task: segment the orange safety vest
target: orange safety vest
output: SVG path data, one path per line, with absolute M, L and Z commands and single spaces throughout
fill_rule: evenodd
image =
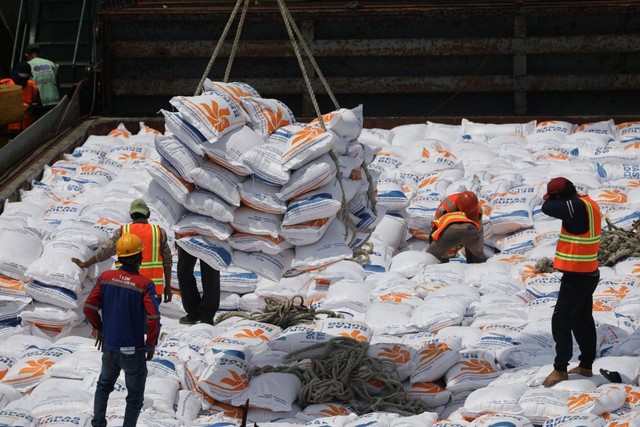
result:
M 159 226 L 146 223 L 132 223 L 121 226 L 122 233 L 131 233 L 136 235 L 141 239 L 143 244 L 142 261 L 139 272 L 151 280 L 155 286 L 156 294 L 159 296 L 163 295 L 164 285 L 164 275 L 163 260 L 161 250 L 161 230 Z
M 456 193 L 448 196 L 440 203 L 436 210 L 435 219 L 438 219 L 444 215 L 444 214 L 455 212 L 459 211 L 456 205 L 457 199 L 459 198 L 461 193 Z M 481 218 L 482 211 L 480 207 L 478 210 L 478 218 Z
M 39 99 L 37 85 L 33 80 L 28 80 L 26 85 L 23 89 L 22 97 L 23 105 L 25 108 Z M 7 127 L 10 130 L 22 131 L 34 123 L 37 119 L 33 116 L 25 113 L 22 122 L 16 122 L 8 124 Z M 10 78 L 0 79 L 0 84 L 16 85 L 14 81 Z
M 554 260 L 554 267 L 562 271 L 582 273 L 591 273 L 598 269 L 599 265 L 597 257 L 601 238 L 601 221 L 602 217 L 598 204 L 586 195 L 579 198 L 584 202 L 587 209 L 589 221 L 589 230 L 582 234 L 571 234 L 562 226 L 556 249 Z
M 438 240 L 440 236 L 449 225 L 456 223 L 472 223 L 480 231 L 480 224 L 468 218 L 464 212 L 459 212 L 455 211 L 442 215 L 440 218 L 436 219 L 432 222 L 432 230 L 434 230 L 431 235 L 433 240 Z M 454 257 L 456 253 L 464 246 L 458 245 L 449 249 L 448 253 L 450 257 Z

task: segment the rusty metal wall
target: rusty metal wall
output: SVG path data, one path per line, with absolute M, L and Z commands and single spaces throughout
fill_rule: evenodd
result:
M 640 1 L 611 0 L 607 1 L 463 1 L 392 1 L 361 0 L 354 1 L 288 1 L 291 12 L 342 106 L 350 107 L 364 103 L 366 116 L 425 118 L 475 116 L 633 116 L 640 113 L 640 29 Z M 147 0 L 134 7 L 104 12 L 100 17 L 99 33 L 103 55 L 102 80 L 104 113 L 111 115 L 153 115 L 161 108 L 169 108 L 168 99 L 175 95 L 192 95 L 232 9 L 233 1 L 162 1 Z M 252 0 L 230 79 L 248 82 L 264 96 L 278 98 L 288 104 L 297 116 L 313 117 L 313 110 L 275 1 Z M 222 79 L 233 37 L 232 31 L 209 77 Z M 333 108 L 315 74 L 311 73 L 323 112 Z

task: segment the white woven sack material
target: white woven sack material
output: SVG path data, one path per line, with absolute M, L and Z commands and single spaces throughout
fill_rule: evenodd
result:
M 391 144 L 397 146 L 406 146 L 413 145 L 417 141 L 425 139 L 425 135 L 429 127 L 427 123 L 421 123 L 419 124 L 410 124 L 397 126 L 389 130 L 393 133 L 392 137 Z
M 204 400 L 202 394 L 197 392 L 183 389 L 178 391 L 178 401 L 175 416 L 177 419 L 186 423 L 190 423 L 195 420 L 202 409 L 203 401 Z
M 606 425 L 607 421 L 603 418 L 599 416 L 591 414 L 571 414 L 569 415 L 561 415 L 547 419 L 542 426 L 545 427 L 602 427 Z
M 175 136 L 163 136 L 156 139 L 155 143 L 155 147 L 159 155 L 179 173 L 180 177 L 189 182 L 193 182 L 191 175 L 192 171 L 199 166 L 198 155 L 192 151 Z
M 375 229 L 371 237 L 373 239 L 377 239 L 385 246 L 391 247 L 395 252 L 406 234 L 407 221 L 401 217 L 390 215 L 385 215 Z
M 443 328 L 439 329 L 435 335 L 436 338 L 441 339 L 448 337 L 456 337 L 461 338 L 462 348 L 466 348 L 471 346 L 477 344 L 480 339 L 482 335 L 482 331 L 478 327 L 464 326 L 448 326 Z
M 604 185 L 600 187 L 591 189 L 588 194 L 590 198 L 591 198 L 604 208 L 610 208 L 617 209 L 626 207 L 627 201 L 627 190 L 621 187 Z
M 533 427 L 533 423 L 525 417 L 517 415 L 513 415 L 498 413 L 500 414 L 493 414 L 483 415 L 475 419 L 471 424 L 472 427 L 492 427 L 505 426 L 507 425 L 511 427 Z
M 288 183 L 283 185 L 281 191 L 276 193 L 277 197 L 284 201 L 288 201 L 301 196 L 306 193 L 322 186 L 328 183 L 335 178 L 337 169 L 335 161 L 327 153 L 311 162 L 304 165 L 291 173 L 291 177 Z
M 526 391 L 521 395 L 518 401 L 518 405 L 523 409 L 523 415 L 536 424 L 540 424 L 544 423 L 546 419 L 553 418 L 562 415 L 569 414 L 569 410 L 567 404 L 569 397 L 569 393 L 552 388 L 534 388 Z
M 278 187 L 266 184 L 255 179 L 247 179 L 239 185 L 241 200 L 243 204 L 252 208 L 263 212 L 279 214 L 283 214 L 286 212 L 287 204 L 276 195 L 280 188 Z
M 374 301 L 367 306 L 365 313 L 365 322 L 370 325 L 376 334 L 393 334 L 406 332 L 410 330 L 409 326 L 411 315 L 413 308 L 412 304 L 394 302 Z
M 521 396 L 529 389 L 526 385 L 517 384 L 500 387 L 482 388 L 474 390 L 466 399 L 464 406 L 461 410 L 462 415 L 466 418 L 477 418 L 483 415 L 499 413 L 501 414 L 522 415 L 524 411 L 518 403 Z
M 65 390 L 51 390 L 46 393 L 36 393 L 27 398 L 32 408 L 31 413 L 38 418 L 58 413 L 78 414 L 79 413 L 90 413 L 93 408 L 93 402 L 92 395 L 86 391 L 75 389 L 67 389 Z
M 220 277 L 221 291 L 232 292 L 240 294 L 246 294 L 255 291 L 256 287 L 260 280 L 259 276 L 256 274 L 235 266 L 231 266 L 227 271 L 221 273 Z
M 151 376 L 147 378 L 145 386 L 145 396 L 153 400 L 153 409 L 173 416 L 175 413 L 173 407 L 180 385 L 177 380 L 170 378 L 164 378 L 157 376 Z
M 413 362 L 415 369 L 410 378 L 411 384 L 422 382 L 429 382 L 438 380 L 453 366 L 457 363 L 460 358 L 461 340 L 452 336 L 451 338 L 435 339 L 430 340 L 423 343 L 413 357 Z
M 328 310 L 333 310 L 341 308 L 349 308 L 365 314 L 371 300 L 370 292 L 376 287 L 374 285 L 361 281 L 357 281 L 345 279 L 332 284 L 329 288 L 322 308 Z
M 259 211 L 246 206 L 241 206 L 234 212 L 234 218 L 231 222 L 232 227 L 239 232 L 243 233 L 269 236 L 273 238 L 278 238 L 278 231 L 282 222 L 283 216 L 279 214 L 268 213 Z
M 95 183 L 103 186 L 111 182 L 114 177 L 114 173 L 107 168 L 99 165 L 93 164 L 95 165 L 83 165 L 76 169 L 71 178 L 82 181 L 87 181 Z
M 194 213 L 190 213 L 181 218 L 173 227 L 174 234 L 181 236 L 194 234 L 213 238 L 219 240 L 227 240 L 231 235 L 233 231 L 229 223 L 212 218 L 214 217 L 201 215 Z
M 638 275 L 638 271 L 640 271 L 640 257 L 629 257 L 623 261 L 617 262 L 614 268 L 615 273 L 619 275 Z
M 160 349 L 156 349 L 152 360 L 147 362 L 148 372 L 148 376 L 156 376 L 174 379 L 179 382 L 182 375 L 178 372 L 182 363 L 179 357 L 175 354 L 168 350 Z
M 231 263 L 232 255 L 232 251 L 227 242 L 203 236 L 187 236 L 177 240 L 176 244 L 191 255 L 202 260 L 216 270 L 226 270 Z
M 358 139 L 363 127 L 363 106 L 361 104 L 351 109 L 342 108 L 322 116 L 325 127 L 333 132 L 343 140 L 350 141 Z M 315 119 L 309 123 L 319 125 L 319 119 Z
M 81 213 L 86 206 L 85 204 L 71 200 L 65 200 L 63 201 L 55 202 L 46 209 L 42 217 L 43 221 L 53 226 L 59 225 L 66 220 L 74 220 L 78 219 Z
M 342 279 L 348 279 L 358 281 L 364 280 L 366 274 L 361 264 L 350 260 L 343 260 L 320 269 L 315 275 L 315 281 L 328 282 L 332 283 Z
M 216 194 L 228 203 L 234 206 L 239 206 L 240 200 L 239 185 L 243 178 L 228 170 L 223 167 L 212 162 L 206 159 L 200 159 L 200 164 L 198 168 L 192 171 L 191 177 L 197 186 L 212 192 Z
M 607 146 L 587 147 L 578 147 L 570 151 L 570 155 L 577 157 L 579 160 L 603 163 L 638 163 L 638 149 L 630 144 L 624 147 L 622 146 L 615 146 L 611 145 Z
M 369 255 L 368 262 L 364 266 L 365 272 L 368 274 L 388 272 L 392 262 L 392 257 L 394 252 L 393 248 L 382 244 L 380 240 L 372 237 L 367 242 L 373 244 L 372 249 Z
M 281 279 L 285 272 L 289 270 L 293 261 L 294 253 L 292 249 L 288 249 L 276 255 L 271 255 L 260 252 L 253 252 L 233 251 L 233 265 L 255 273 L 270 280 L 277 281 Z
M 536 127 L 537 122 L 535 120 L 525 123 L 493 124 L 479 123 L 475 123 L 466 119 L 462 119 L 461 125 L 462 125 L 461 133 L 476 136 L 482 136 L 488 139 L 511 134 L 516 134 L 526 136 L 534 132 Z
M 386 340 L 383 338 L 379 338 L 380 342 L 374 342 L 372 341 L 367 349 L 367 356 L 385 360 L 389 360 L 393 362 L 397 369 L 398 381 L 403 381 L 409 378 L 413 370 L 412 355 L 416 350 L 413 346 L 399 342 L 392 342 L 392 340 Z M 377 333 L 372 339 L 372 340 L 376 339 Z
M 231 405 L 240 406 L 248 399 L 254 407 L 262 408 L 277 412 L 286 412 L 291 411 L 293 403 L 296 401 L 298 393 L 302 387 L 302 383 L 296 375 L 288 373 L 273 372 L 271 373 L 266 373 L 252 377 L 249 383 L 249 387 L 241 394 L 235 397 L 231 401 Z
M 25 323 L 43 327 L 55 329 L 71 327 L 79 318 L 79 314 L 75 311 L 54 306 L 53 305 L 36 302 L 27 307 L 21 314 L 20 316 Z
M 395 132 L 389 129 L 375 128 L 363 128 L 360 134 L 357 139 L 358 142 L 366 146 L 374 148 L 383 147 L 391 145 L 393 140 L 395 136 Z
M 496 248 L 500 250 L 503 253 L 516 253 L 523 254 L 533 249 L 535 245 L 535 241 L 539 234 L 534 229 L 526 229 L 504 237 L 500 238 L 496 241 Z
M 280 159 L 284 170 L 288 170 L 297 169 L 327 153 L 333 148 L 333 141 L 336 135 L 331 132 L 327 132 L 319 126 L 301 123 L 295 123 L 279 128 L 269 135 L 268 142 L 276 142 L 285 143 L 285 148 Z
M 77 294 L 67 289 L 57 286 L 46 285 L 36 281 L 33 281 L 26 284 L 25 286 L 27 294 L 35 301 L 54 305 L 62 308 L 74 310 L 78 309 L 83 302 L 83 298 L 79 298 Z M 1 314 L 0 319 L 2 319 Z
M 640 357 L 620 356 L 616 357 L 612 356 L 606 356 L 595 359 L 592 371 L 597 372 L 601 369 L 612 371 L 617 371 L 621 376 L 623 383 L 629 384 L 638 385 L 640 369 Z
M 172 112 L 162 109 L 159 112 L 163 114 L 165 121 L 165 136 L 173 135 L 189 148 L 193 152 L 198 155 L 203 155 L 202 144 L 206 141 L 206 137 L 196 128 L 186 121 L 179 112 Z
M 191 191 L 195 188 L 193 183 L 187 181 L 180 176 L 179 173 L 168 164 L 163 164 L 156 161 L 149 161 L 144 163 L 144 167 L 158 184 L 169 193 L 174 200 L 181 204 L 184 204 L 189 193 Z
M 220 304 L 219 309 L 222 311 L 236 311 L 240 309 L 240 300 L 241 296 L 239 294 L 227 292 L 221 292 L 220 297 Z
M 412 400 L 420 400 L 427 404 L 430 408 L 437 408 L 446 405 L 450 400 L 452 393 L 434 382 L 419 382 L 406 386 L 407 397 Z
M 358 188 L 358 184 L 348 180 L 342 180 L 342 186 L 336 178 L 329 183 L 307 193 L 300 197 L 291 200 L 288 205 L 285 215 L 282 222 L 283 226 L 295 225 L 323 218 L 329 217 L 338 213 L 343 205 L 349 202 L 355 195 Z
M 519 194 L 507 193 L 506 194 L 498 195 L 491 200 L 492 206 L 490 217 L 492 232 L 497 235 L 510 233 L 522 229 L 533 227 L 533 218 L 531 201 L 531 197 Z
M 248 114 L 250 124 L 254 131 L 264 138 L 266 138 L 278 128 L 289 125 L 295 122 L 295 117 L 289 108 L 282 102 L 276 99 L 272 99 L 249 97 L 241 97 L 242 106 Z
M 404 277 L 411 278 L 420 272 L 428 265 L 433 265 L 439 263 L 438 259 L 431 254 L 421 251 L 405 251 L 393 256 L 390 271 L 397 271 L 403 274 Z
M 361 342 L 369 342 L 373 336 L 373 332 L 370 326 L 363 321 L 349 319 L 327 318 L 316 321 L 316 331 L 323 332 L 334 337 L 349 337 Z
M 444 378 L 447 385 L 447 389 L 454 393 L 482 388 L 487 386 L 500 375 L 499 369 L 496 365 L 494 352 L 490 350 L 473 349 L 461 350 L 461 359 L 452 367 L 446 372 Z
M 88 414 L 71 414 L 59 410 L 39 418 L 38 426 L 57 427 L 91 427 L 92 415 Z
M 2 410 L 0 413 L 0 425 L 12 426 L 29 427 L 37 427 L 37 418 L 31 414 L 30 410 Z
M 497 363 L 504 369 L 511 369 L 536 366 L 552 364 L 555 356 L 549 352 L 549 348 L 544 346 L 533 344 L 519 344 L 496 350 L 496 355 Z
M 8 403 L 18 400 L 22 398 L 22 394 L 17 390 L 13 387 L 9 385 L 0 383 L 0 410 L 5 408 Z
M 2 382 L 13 387 L 17 390 L 23 393 L 28 391 L 49 377 L 48 369 L 55 363 L 63 357 L 73 352 L 65 347 L 51 347 L 43 349 L 35 347 L 34 348 L 26 350 L 16 362 L 3 377 Z
M 458 326 L 462 323 L 465 313 L 465 307 L 459 302 L 454 299 L 444 298 L 427 300 L 413 309 L 409 321 L 409 323 L 413 329 L 418 331 L 436 333 L 442 329 L 447 327 Z
M 596 415 L 601 415 L 606 413 L 610 413 L 622 407 L 625 403 L 627 395 L 624 385 L 619 384 L 604 384 L 592 392 L 588 393 L 583 393 L 571 396 L 567 402 L 570 412 L 575 413 L 588 413 Z
M 294 247 L 295 246 L 284 239 L 280 237 L 271 237 L 271 236 L 237 232 L 227 239 L 230 246 L 234 251 L 253 252 L 262 252 L 269 255 L 276 255 L 286 250 Z
M 9 220 L 9 219 L 22 220 L 26 220 L 27 218 L 40 219 L 45 211 L 45 207 L 37 204 L 23 201 L 11 202 L 5 201 L 2 213 L 2 219 Z
M 64 356 L 49 368 L 49 373 L 51 377 L 59 378 L 78 379 L 80 380 L 93 373 L 100 373 L 102 364 L 102 353 L 98 351 L 76 351 L 74 353 Z
M 203 150 L 211 160 L 224 166 L 230 170 L 240 175 L 249 175 L 251 171 L 247 167 L 243 165 L 241 160 L 245 153 L 264 144 L 265 140 L 247 125 L 228 133 L 219 139 L 215 144 L 203 144 Z
M 25 276 L 31 279 L 36 280 L 44 284 L 49 284 L 58 286 L 69 290 L 77 294 L 81 293 L 81 284 L 86 275 L 86 271 L 77 266 L 75 263 L 71 262 L 71 258 L 75 258 L 86 260 L 91 256 L 93 251 L 83 244 L 70 241 L 59 240 L 53 240 L 45 243 L 42 254 L 39 259 L 33 262 L 25 272 Z
M 185 201 L 184 206 L 188 211 L 211 218 L 220 222 L 227 223 L 232 221 L 237 207 L 229 203 L 215 193 L 209 191 L 201 188 L 196 188 L 195 190 L 189 193 Z
M 480 302 L 480 295 L 477 289 L 461 284 L 452 284 L 435 290 L 434 290 L 425 296 L 424 300 L 430 300 L 434 298 L 449 298 L 453 297 L 457 303 L 462 304 L 466 308 L 473 302 Z
M 624 316 L 635 322 L 640 321 L 640 290 L 636 289 L 632 289 L 617 305 L 614 309 L 615 314 L 618 315 Z
M 379 178 L 376 185 L 377 192 L 376 197 L 376 203 L 384 207 L 390 212 L 398 212 L 404 210 L 409 204 L 409 200 L 403 191 L 403 187 L 402 183 L 395 179 L 389 178 Z
M 243 126 L 246 121 L 245 117 L 241 110 L 227 96 L 220 94 L 207 95 L 188 97 L 180 96 L 172 98 L 170 102 L 180 113 L 183 119 L 197 129 L 206 138 L 209 143 L 214 143 L 223 135 L 235 129 Z
M 288 354 L 305 348 L 313 345 L 325 343 L 335 337 L 326 333 L 317 331 L 315 325 L 312 324 L 308 325 L 296 325 L 288 327 L 281 332 L 268 342 L 269 349 Z M 318 349 L 315 353 L 311 351 L 305 352 L 305 355 L 312 356 L 315 354 L 320 354 L 322 350 Z
M 0 322 L 5 321 L 13 320 L 15 321 L 29 304 L 32 302 L 32 298 L 27 295 L 25 296 L 17 296 L 13 297 L 5 296 L 0 296 Z
M 0 347 L 0 355 L 6 358 L 10 358 L 12 364 L 21 357 L 24 351 L 28 349 L 40 348 L 40 349 L 49 347 L 52 343 L 51 339 L 42 337 L 29 335 L 26 331 L 25 332 L 11 336 L 11 340 L 3 339 L 2 344 Z
M 438 419 L 438 413 L 434 412 L 425 412 L 416 415 L 408 416 L 403 416 L 391 420 L 390 427 L 418 427 L 422 426 L 431 427 Z
M 226 403 L 230 403 L 231 399 L 240 394 L 248 387 L 249 381 L 249 370 L 248 361 L 249 355 L 240 350 L 219 350 L 213 349 L 211 353 L 207 355 L 207 362 L 197 380 L 197 386 L 202 392 L 220 402 Z
M 596 163 L 596 169 L 598 176 L 603 182 L 616 180 L 619 179 L 638 179 L 640 176 L 640 165 L 632 163 Z
M 246 152 L 241 159 L 242 163 L 250 169 L 254 178 L 266 184 L 279 187 L 290 181 L 290 171 L 283 168 L 282 161 L 282 156 L 286 149 L 286 143 L 279 141 L 271 141 Z
M 152 159 L 154 156 L 154 150 L 147 146 L 134 144 L 132 140 L 125 145 L 117 145 L 109 149 L 109 151 L 104 158 L 105 161 L 117 162 L 119 163 L 126 164 L 135 163 L 142 160 Z
M 311 271 L 333 263 L 351 258 L 354 255 L 352 250 L 345 241 L 347 230 L 343 222 L 338 220 L 331 223 L 328 229 L 320 240 L 312 245 L 298 246 L 295 247 L 295 255 L 292 264 L 292 268 L 302 271 Z

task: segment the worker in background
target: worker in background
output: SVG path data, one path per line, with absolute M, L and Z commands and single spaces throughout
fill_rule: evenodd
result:
M 203 292 L 201 296 L 198 290 L 194 273 L 194 269 L 197 258 L 190 254 L 182 248 L 178 247 L 178 259 L 177 274 L 182 303 L 184 309 L 187 314 L 179 319 L 179 324 L 194 324 L 199 322 L 213 324 L 213 320 L 220 304 L 220 272 L 212 267 L 201 259 L 200 260 L 201 279 Z
M 160 319 L 154 285 L 148 278 L 140 274 L 139 269 L 142 262 L 143 243 L 135 234 L 125 233 L 117 240 L 116 249 L 121 268 L 107 271 L 99 277 L 84 306 L 84 314 L 95 330 L 97 348 L 103 351 L 101 372 L 97 384 L 94 401 L 94 416 L 91 425 L 95 427 L 107 427 L 106 413 L 109 396 L 122 370 L 124 371 L 127 393 L 123 427 L 135 427 L 143 404 L 147 373 L 146 362 L 153 358 L 160 330 Z
M 592 364 L 596 356 L 596 329 L 592 311 L 594 291 L 599 281 L 599 265 L 597 257 L 601 236 L 601 214 L 598 204 L 589 197 L 578 194 L 573 183 L 564 177 L 559 177 L 551 180 L 548 184 L 541 211 L 549 216 L 562 220 L 562 225 L 554 259 L 554 267 L 563 273 L 559 293 L 551 320 L 552 333 L 556 346 L 556 356 L 554 362 L 554 369 L 543 382 L 544 387 L 549 387 L 568 378 L 568 374 L 577 374 L 588 377 L 592 377 Z M 580 350 L 579 365 L 568 371 L 567 368 L 573 354 L 573 343 L 572 332 Z
M 25 51 L 25 56 L 31 67 L 32 80 L 37 84 L 39 90 L 42 103 L 45 111 L 47 111 L 54 107 L 60 100 L 58 77 L 57 78 L 58 69 L 58 65 L 49 60 L 45 59 L 41 57 L 42 53 L 40 46 L 36 44 L 30 44 Z
M 484 244 L 482 224 L 482 212 L 476 195 L 471 190 L 446 196 L 437 209 L 430 236 L 430 245 L 427 252 L 433 255 L 441 262 L 448 262 L 449 258 L 454 257 L 460 249 L 465 248 L 465 256 L 468 263 L 478 263 L 486 261 L 486 256 L 484 252 Z
M 156 225 L 149 224 L 150 210 L 143 199 L 135 199 L 130 206 L 130 215 L 132 223 L 124 225 L 113 233 L 111 239 L 104 243 L 89 260 L 83 261 L 72 257 L 72 261 L 82 268 L 87 268 L 94 264 L 108 259 L 116 254 L 116 243 L 120 237 L 126 233 L 133 233 L 141 239 L 145 248 L 142 254 L 142 263 L 139 272 L 152 280 L 155 285 L 156 293 L 161 304 L 163 294 L 165 303 L 170 302 L 172 298 L 171 283 L 172 253 L 167 241 L 167 234 L 162 228 Z
M 34 81 L 30 79 L 31 75 L 31 66 L 26 62 L 19 62 L 14 68 L 12 72 L 11 78 L 7 78 L 0 80 L 0 84 L 6 84 L 23 86 L 22 99 L 25 112 L 22 122 L 10 123 L 7 127 L 10 132 L 18 133 L 24 130 L 34 123 L 41 114 L 42 103 L 37 85 Z

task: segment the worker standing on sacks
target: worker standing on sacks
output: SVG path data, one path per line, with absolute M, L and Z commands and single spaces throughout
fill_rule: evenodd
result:
M 87 268 L 96 263 L 104 261 L 116 254 L 116 243 L 120 237 L 126 233 L 132 233 L 136 235 L 142 240 L 144 247 L 140 272 L 151 279 L 155 285 L 156 294 L 158 299 L 158 303 L 162 302 L 163 294 L 165 303 L 172 301 L 171 279 L 172 259 L 171 250 L 167 242 L 167 234 L 162 228 L 156 225 L 149 224 L 150 210 L 144 200 L 137 199 L 132 201 L 130 208 L 131 223 L 122 226 L 114 232 L 112 237 L 100 247 L 88 261 L 83 261 L 72 257 L 72 261 L 82 268 Z
M 599 265 L 597 256 L 601 238 L 601 214 L 598 204 L 587 196 L 580 195 L 572 182 L 562 176 L 551 180 L 548 184 L 541 211 L 549 216 L 562 220 L 562 226 L 556 249 L 554 260 L 554 267 L 563 273 L 559 292 L 552 318 L 552 332 L 556 347 L 556 356 L 554 362 L 554 369 L 543 382 L 544 387 L 550 387 L 568 378 L 568 374 L 575 374 L 592 377 L 592 364 L 595 359 L 597 342 L 596 329 L 592 311 L 593 303 L 593 294 L 599 281 Z M 567 372 L 567 367 L 572 357 L 573 345 L 572 332 L 580 350 L 580 364 Z
M 441 262 L 448 262 L 449 258 L 454 257 L 460 249 L 465 248 L 465 256 L 468 263 L 480 263 L 486 261 L 486 256 L 484 252 L 484 243 L 482 223 L 482 212 L 476 194 L 470 190 L 450 195 L 441 202 L 436 211 L 435 219 L 432 223 L 432 230 L 430 236 L 430 245 L 426 252 L 433 255 Z
M 160 319 L 154 285 L 150 279 L 140 274 L 139 269 L 142 262 L 143 243 L 139 237 L 130 233 L 125 233 L 117 240 L 116 251 L 121 267 L 117 270 L 106 271 L 99 277 L 84 306 L 83 310 L 86 317 L 96 331 L 96 343 L 99 350 L 103 350 L 101 372 L 97 384 L 94 401 L 94 416 L 91 425 L 95 427 L 107 426 L 106 413 L 109 396 L 122 370 L 124 371 L 127 393 L 123 427 L 135 427 L 144 401 L 144 393 L 148 371 L 145 363 L 153 358 L 160 330 Z

